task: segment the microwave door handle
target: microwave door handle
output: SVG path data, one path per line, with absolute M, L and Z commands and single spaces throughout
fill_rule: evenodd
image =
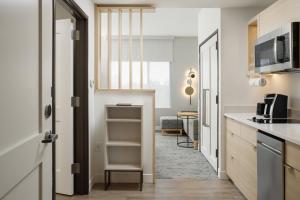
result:
M 274 54 L 275 64 L 279 63 L 278 62 L 278 54 L 277 56 L 278 49 L 278 45 L 277 38 L 278 37 L 274 38 L 274 47 L 273 51 L 274 49 Z

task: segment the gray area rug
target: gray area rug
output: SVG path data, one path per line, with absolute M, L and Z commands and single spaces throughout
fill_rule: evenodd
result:
M 217 178 L 217 174 L 205 158 L 202 153 L 196 150 L 189 148 L 182 148 L 177 146 L 176 141 L 176 136 L 162 136 L 161 133 L 156 133 L 156 177 L 159 179 L 213 179 Z M 185 137 L 181 137 L 180 141 L 184 139 L 185 141 Z

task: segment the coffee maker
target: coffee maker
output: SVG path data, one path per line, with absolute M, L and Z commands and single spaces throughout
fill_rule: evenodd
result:
M 288 96 L 274 93 L 275 94 L 269 94 L 265 95 L 264 100 L 264 105 L 265 103 L 264 110 L 264 117 L 267 118 L 287 118 L 287 112 Z

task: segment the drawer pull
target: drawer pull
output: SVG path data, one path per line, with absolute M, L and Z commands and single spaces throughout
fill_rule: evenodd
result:
M 295 171 L 299 173 L 300 173 L 300 170 L 297 169 L 287 164 L 284 164 L 285 167 L 290 171 Z

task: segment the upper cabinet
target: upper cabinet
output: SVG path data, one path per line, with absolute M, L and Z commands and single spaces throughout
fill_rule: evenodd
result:
M 298 0 L 279 0 L 263 11 L 259 14 L 259 36 L 261 36 L 278 28 L 283 25 L 293 21 L 300 21 L 300 1 Z

